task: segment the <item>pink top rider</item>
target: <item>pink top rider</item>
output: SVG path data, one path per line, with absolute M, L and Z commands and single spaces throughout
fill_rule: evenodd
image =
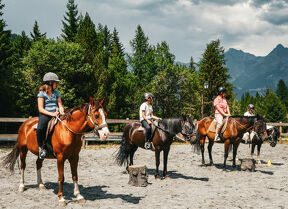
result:
M 215 108 L 215 114 L 220 114 L 220 113 L 216 107 L 218 104 L 220 108 L 226 113 L 227 113 L 227 102 L 226 98 L 223 97 L 223 98 L 216 97 L 214 100 L 213 104 Z

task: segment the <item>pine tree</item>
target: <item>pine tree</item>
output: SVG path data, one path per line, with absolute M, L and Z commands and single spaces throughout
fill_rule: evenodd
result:
M 206 115 L 213 115 L 212 101 L 217 95 L 217 90 L 220 86 L 224 86 L 228 91 L 228 99 L 233 93 L 232 88 L 232 84 L 227 81 L 230 77 L 228 73 L 228 68 L 224 67 L 225 63 L 224 54 L 224 49 L 220 45 L 220 40 L 211 41 L 207 46 L 199 65 L 200 80 L 200 84 L 203 90 L 204 96 L 204 101 L 208 101 L 204 107 L 204 114 L 206 111 Z M 204 91 L 203 86 L 205 82 L 208 82 L 209 88 Z
M 12 103 L 11 98 L 9 95 L 11 92 L 10 88 L 11 78 L 12 73 L 10 68 L 9 66 L 11 63 L 11 57 L 12 51 L 11 44 L 10 40 L 11 32 L 10 30 L 5 30 L 6 24 L 4 20 L 2 19 L 3 13 L 2 11 L 5 5 L 3 3 L 2 5 L 2 0 L 0 0 L 0 81 L 2 89 L 0 92 L 0 116 L 8 116 L 10 112 L 11 114 L 10 108 Z
M 78 15 L 77 5 L 74 2 L 74 0 L 68 0 L 67 7 L 68 11 L 64 14 L 66 14 L 66 16 L 64 16 L 64 21 L 62 21 L 63 27 L 62 31 L 63 33 L 61 36 L 63 37 L 65 41 L 74 42 L 75 40 L 75 36 L 76 36 L 79 25 L 79 22 L 80 18 Z
M 130 42 L 132 49 L 132 53 L 129 57 L 129 62 L 131 66 L 132 70 L 133 73 L 140 78 L 145 79 L 146 76 L 143 75 L 147 72 L 147 63 L 146 61 L 149 50 L 149 48 L 148 37 L 146 36 L 145 35 L 140 25 L 138 25 L 135 34 L 136 32 L 134 39 L 131 41 Z
M 288 107 L 288 89 L 284 81 L 282 79 L 280 80 L 279 81 L 277 87 L 276 93 L 277 95 L 285 105 L 287 109 Z
M 80 21 L 78 30 L 75 38 L 76 42 L 80 44 L 86 51 L 84 56 L 85 56 L 86 61 L 91 64 L 92 64 L 96 54 L 98 46 L 96 28 L 95 30 L 95 25 L 91 19 L 88 13 L 86 13 L 84 19 L 83 19 Z
M 30 34 L 34 42 L 38 41 L 44 38 L 46 38 L 46 33 L 43 33 L 43 35 L 40 31 L 38 24 L 38 23 L 35 19 L 35 22 L 33 28 L 33 32 L 30 32 Z

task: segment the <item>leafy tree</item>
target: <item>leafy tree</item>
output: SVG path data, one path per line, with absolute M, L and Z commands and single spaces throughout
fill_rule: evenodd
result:
M 83 56 L 84 50 L 79 44 L 60 41 L 56 42 L 52 40 L 45 39 L 34 43 L 31 48 L 23 59 L 22 80 L 21 91 L 19 91 L 17 104 L 23 115 L 27 116 L 32 115 L 37 115 L 37 108 L 36 97 L 39 88 L 42 84 L 42 79 L 45 73 L 49 72 L 53 72 L 57 74 L 61 80 L 58 89 L 62 96 L 63 103 L 66 108 L 70 108 L 87 101 L 93 89 L 93 83 L 91 83 L 91 65 L 87 64 Z
M 11 92 L 10 85 L 12 72 L 10 68 L 12 51 L 11 50 L 11 44 L 10 40 L 11 32 L 10 30 L 5 30 L 6 24 L 4 20 L 2 19 L 3 13 L 2 11 L 5 5 L 3 3 L 2 5 L 2 0 L 0 0 L 0 81 L 2 89 L 0 92 L 0 115 L 3 116 L 7 116 L 11 111 L 10 107 L 13 102 L 9 96 Z
M 75 36 L 76 36 L 79 25 L 79 22 L 80 18 L 78 15 L 77 5 L 75 4 L 74 0 L 68 0 L 67 7 L 68 11 L 64 14 L 66 14 L 66 16 L 64 16 L 64 21 L 62 21 L 63 27 L 62 32 L 64 33 L 60 36 L 62 36 L 64 40 L 70 42 L 74 42 L 75 40 Z
M 204 100 L 209 102 L 205 104 L 204 109 L 204 113 L 211 115 L 213 114 L 214 110 L 212 107 L 212 101 L 216 96 L 218 87 L 223 86 L 228 90 L 228 100 L 231 94 L 233 97 L 233 93 L 232 84 L 227 81 L 230 77 L 228 73 L 228 68 L 224 67 L 225 63 L 224 54 L 224 48 L 220 46 L 220 40 L 215 41 L 211 41 L 207 46 L 199 65 L 200 81 L 200 85 L 204 94 Z M 203 90 L 203 86 L 205 82 L 209 82 L 209 88 L 205 91 Z
M 30 32 L 30 34 L 34 42 L 38 41 L 44 38 L 46 38 L 46 33 L 43 33 L 43 35 L 40 31 L 38 24 L 38 23 L 35 19 L 35 22 L 33 28 L 33 32 Z
M 258 114 L 262 116 L 265 115 L 267 116 L 266 119 L 269 122 L 285 122 L 286 120 L 286 110 L 285 106 L 281 101 L 279 97 L 274 93 L 272 89 L 268 89 L 266 94 L 262 101 L 263 102 L 259 101 L 257 103 L 256 110 Z

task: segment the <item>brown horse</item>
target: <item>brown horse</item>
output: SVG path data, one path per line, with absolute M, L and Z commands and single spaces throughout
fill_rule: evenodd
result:
M 170 149 L 170 145 L 171 145 L 176 134 L 183 140 L 189 141 L 193 135 L 195 130 L 195 127 L 191 118 L 189 117 L 183 116 L 180 118 L 175 118 L 165 119 L 159 122 L 159 127 L 152 126 L 152 134 L 154 131 L 153 139 L 153 143 L 155 154 L 156 163 L 155 178 L 160 179 L 159 171 L 160 159 L 160 153 L 163 149 L 164 160 L 163 177 L 168 178 L 167 170 L 167 166 L 168 156 Z M 139 131 L 138 129 L 141 125 L 140 121 L 128 124 L 124 127 L 121 145 L 118 152 L 116 156 L 116 162 L 121 166 L 126 163 L 127 163 L 126 171 L 128 169 L 128 165 L 133 165 L 133 158 L 134 154 L 139 147 L 144 148 L 145 140 L 145 134 L 143 130 Z M 128 161 L 130 157 L 130 162 Z
M 85 103 L 75 108 L 66 111 L 64 115 L 60 116 L 58 123 L 55 125 L 53 133 L 51 137 L 51 143 L 54 153 L 50 154 L 48 158 L 54 158 L 53 155 L 57 158 L 59 188 L 58 192 L 59 204 L 65 205 L 66 203 L 63 195 L 64 169 L 64 163 L 67 158 L 69 160 L 74 186 L 74 194 L 78 202 L 85 202 L 84 198 L 80 193 L 78 185 L 78 179 L 77 170 L 79 158 L 79 153 L 82 145 L 81 138 L 83 134 L 91 129 L 95 131 L 102 129 L 102 132 L 100 136 L 101 140 L 106 140 L 110 134 L 105 119 L 105 112 L 102 107 L 103 99 L 101 103 L 93 101 L 91 96 L 89 103 Z M 34 117 L 29 119 L 22 124 L 19 129 L 17 142 L 12 151 L 12 152 L 5 157 L 2 163 L 5 167 L 9 167 L 12 172 L 16 161 L 20 153 L 21 167 L 21 182 L 19 187 L 19 191 L 24 191 L 24 173 L 26 165 L 25 161 L 28 150 L 38 156 L 39 149 L 36 137 L 36 130 L 32 127 L 38 123 L 38 117 Z M 43 159 L 38 158 L 36 162 L 37 170 L 37 182 L 39 186 L 39 189 L 45 189 L 41 176 L 41 170 Z
M 267 138 L 266 128 L 266 124 L 264 118 L 256 117 L 234 116 L 228 118 L 227 126 L 223 134 L 222 139 L 224 142 L 224 163 L 223 167 L 225 169 L 230 145 L 233 145 L 233 166 L 234 170 L 236 169 L 235 158 L 236 160 L 237 151 L 239 144 L 241 141 L 244 133 L 248 131 L 254 129 L 257 134 L 263 138 Z M 196 135 L 196 149 L 199 150 L 201 149 L 202 157 L 202 165 L 205 165 L 204 152 L 205 139 L 207 137 L 209 141 L 208 146 L 209 157 L 210 161 L 210 165 L 213 165 L 212 152 L 212 148 L 214 141 L 215 133 L 210 131 L 209 130 L 210 125 L 215 118 L 210 117 L 206 117 L 198 122 L 198 129 Z
M 251 156 L 253 159 L 254 155 L 254 151 L 257 144 L 257 163 L 261 165 L 260 154 L 261 147 L 264 141 L 268 141 L 271 147 L 275 147 L 279 139 L 280 135 L 279 129 L 275 127 L 269 127 L 271 128 L 266 127 L 269 128 L 265 131 L 267 131 L 268 138 L 262 139 L 264 138 L 260 138 L 257 134 L 253 136 L 251 144 L 252 144 L 251 149 Z

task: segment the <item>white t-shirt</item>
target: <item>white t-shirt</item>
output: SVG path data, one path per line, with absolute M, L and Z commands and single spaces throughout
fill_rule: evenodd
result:
M 248 111 L 244 113 L 244 116 L 249 116 L 247 117 L 256 116 L 254 114 L 250 114 Z
M 140 121 L 140 122 L 145 119 L 143 118 L 142 114 L 143 109 L 145 112 L 146 119 L 151 119 L 151 113 L 153 113 L 153 109 L 151 104 L 148 104 L 145 102 L 141 104 L 139 113 Z

